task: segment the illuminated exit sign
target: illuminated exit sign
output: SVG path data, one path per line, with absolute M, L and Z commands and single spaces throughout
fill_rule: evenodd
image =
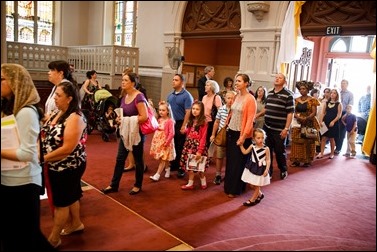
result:
M 330 26 L 326 27 L 326 35 L 340 35 L 341 33 L 341 26 Z

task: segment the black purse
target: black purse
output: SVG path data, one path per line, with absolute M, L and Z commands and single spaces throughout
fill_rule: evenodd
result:
M 259 160 L 255 152 L 254 148 L 252 148 L 252 153 L 250 157 L 245 166 L 253 174 L 259 176 L 263 175 L 266 169 L 266 165 L 259 165 Z M 252 156 L 254 156 L 254 158 L 255 162 L 252 161 Z
M 215 95 L 213 99 L 213 102 L 211 110 L 211 116 L 213 123 L 216 119 L 216 116 L 218 111 L 217 107 L 215 105 L 215 99 L 217 95 Z

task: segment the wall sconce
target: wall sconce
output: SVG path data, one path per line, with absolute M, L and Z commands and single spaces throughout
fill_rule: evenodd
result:
M 258 21 L 259 23 L 263 18 L 264 14 L 268 12 L 270 7 L 270 5 L 268 1 L 248 1 L 247 6 L 248 11 L 253 13 Z

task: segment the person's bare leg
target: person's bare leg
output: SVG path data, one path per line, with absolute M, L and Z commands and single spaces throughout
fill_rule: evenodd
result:
M 69 217 L 69 207 L 55 207 L 54 214 L 54 221 L 53 228 L 49 236 L 48 240 L 51 244 L 53 247 L 57 247 L 60 242 L 61 242 L 60 235 L 61 232 Z

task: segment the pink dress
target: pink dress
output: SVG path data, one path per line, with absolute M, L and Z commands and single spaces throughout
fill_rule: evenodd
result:
M 152 156 L 157 160 L 171 161 L 175 159 L 176 155 L 174 143 L 173 139 L 174 137 L 174 121 L 170 118 L 166 120 L 160 118 L 158 119 L 159 125 L 158 129 L 154 133 L 151 143 L 150 154 Z

